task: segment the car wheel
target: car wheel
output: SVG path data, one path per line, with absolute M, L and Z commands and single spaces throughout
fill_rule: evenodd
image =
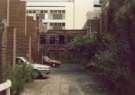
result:
M 32 75 L 32 76 L 34 79 L 39 77 L 40 75 L 38 71 L 37 70 L 33 70 Z

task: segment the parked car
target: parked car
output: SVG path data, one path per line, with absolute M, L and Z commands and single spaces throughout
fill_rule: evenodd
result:
M 36 63 L 33 62 L 28 60 L 24 57 L 16 57 L 16 63 L 19 64 L 28 64 L 29 65 L 30 64 L 33 68 L 33 75 L 32 73 L 33 78 L 36 78 L 40 76 L 43 77 L 47 77 L 47 76 L 50 72 L 51 71 L 51 67 L 47 65 L 44 65 Z
M 61 65 L 62 64 L 61 61 L 52 59 L 47 56 L 43 56 L 43 64 L 49 65 L 49 66 L 53 67 L 57 67 Z

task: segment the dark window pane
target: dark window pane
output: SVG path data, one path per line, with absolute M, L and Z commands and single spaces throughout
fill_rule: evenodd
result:
M 50 44 L 55 44 L 56 40 L 55 41 L 55 37 L 50 37 Z
M 40 44 L 46 44 L 46 41 L 45 37 L 40 37 Z
M 65 39 L 64 35 L 60 35 L 59 38 L 59 44 L 65 44 Z

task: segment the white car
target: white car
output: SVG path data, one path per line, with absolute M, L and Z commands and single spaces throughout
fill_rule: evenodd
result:
M 36 78 L 40 76 L 42 77 L 46 77 L 48 73 L 49 74 L 51 70 L 51 67 L 49 66 L 36 63 L 32 62 L 28 60 L 24 57 L 16 57 L 16 60 L 17 64 L 30 64 L 33 68 L 34 72 L 33 70 L 33 77 Z

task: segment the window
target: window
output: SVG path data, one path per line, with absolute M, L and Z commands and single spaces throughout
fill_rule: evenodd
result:
M 65 10 L 61 10 L 63 11 L 61 12 L 65 14 Z
M 28 13 L 32 13 L 31 9 L 30 11 L 29 9 Z
M 59 44 L 65 44 L 65 39 L 64 35 L 59 35 Z
M 101 7 L 101 0 L 94 0 L 94 7 Z
M 33 13 L 36 13 L 36 10 L 33 10 Z
M 53 10 L 49 11 L 51 12 L 51 19 L 55 19 L 53 20 L 58 19 L 65 19 L 65 10 Z
M 44 37 L 40 37 L 40 44 L 46 44 L 46 38 Z
M 48 11 L 46 10 L 44 10 L 44 13 L 48 13 Z
M 48 23 L 44 23 L 44 29 L 46 33 L 48 29 Z
M 36 13 L 36 10 L 28 10 L 27 13 Z
M 35 15 L 41 19 L 45 19 L 45 14 L 37 14 Z
M 53 30 L 60 30 L 65 29 L 65 23 L 50 23 L 50 28 Z
M 40 10 L 40 12 L 38 13 L 44 14 L 48 12 L 47 10 Z
M 55 44 L 56 40 L 55 41 L 55 36 L 51 36 L 53 37 L 50 37 L 50 44 Z
M 43 9 L 42 11 L 41 9 L 40 13 L 44 13 Z

